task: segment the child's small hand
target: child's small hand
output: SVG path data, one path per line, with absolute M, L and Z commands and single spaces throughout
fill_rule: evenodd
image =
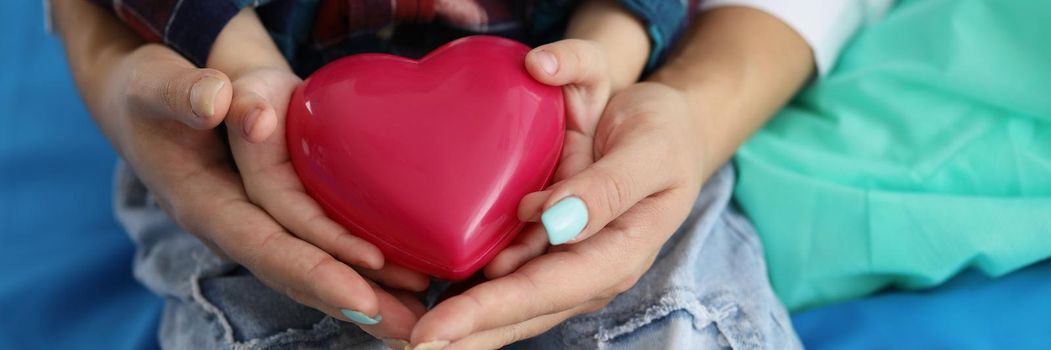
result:
M 537 80 L 544 84 L 562 87 L 566 107 L 567 127 L 562 154 L 553 179 L 557 183 L 584 170 L 595 161 L 594 142 L 597 125 L 611 94 L 611 75 L 608 67 L 606 54 L 598 44 L 589 40 L 568 39 L 535 48 L 527 56 L 525 62 L 527 71 Z M 532 224 L 509 246 L 486 267 L 485 272 L 490 278 L 504 275 L 542 252 L 550 242 L 554 244 L 564 243 L 558 238 L 552 236 L 540 225 Z M 538 192 L 525 197 L 519 207 L 520 220 L 535 222 L 539 219 L 541 206 L 546 199 L 548 192 Z
M 292 92 L 302 80 L 288 70 L 279 68 L 254 68 L 243 73 L 233 80 L 233 100 L 226 120 L 231 149 L 249 197 L 255 203 L 263 208 L 296 235 L 328 252 L 341 261 L 374 270 L 384 267 L 384 273 L 362 272 L 376 278 L 377 282 L 396 288 L 417 291 L 423 290 L 429 282 L 425 276 L 394 265 L 384 265 L 380 251 L 372 245 L 350 234 L 345 228 L 328 218 L 321 207 L 307 194 L 290 161 L 285 138 L 285 115 Z
M 233 97 L 226 120 L 229 143 L 248 197 L 297 237 L 312 244 L 346 264 L 361 267 L 355 269 L 361 276 L 391 288 L 418 292 L 424 290 L 430 282 L 426 276 L 393 264 L 384 264 L 382 254 L 375 246 L 349 233 L 345 228 L 328 218 L 317 202 L 307 194 L 290 161 L 285 138 L 285 115 L 292 92 L 302 81 L 287 68 L 251 68 L 233 78 Z M 362 327 L 380 337 L 406 338 L 419 310 L 409 310 L 391 294 L 382 291 L 373 285 L 383 319 L 380 324 Z
M 422 291 L 429 284 L 426 276 L 392 264 L 384 264 L 381 252 L 373 245 L 351 234 L 344 228 L 327 217 L 319 205 L 306 192 L 291 164 L 285 138 L 285 115 L 292 92 L 301 81 L 292 71 L 251 7 L 244 9 L 229 21 L 217 38 L 207 60 L 208 66 L 226 73 L 231 77 L 233 94 L 225 120 L 230 147 L 248 198 L 299 239 L 332 257 L 314 266 L 305 256 L 298 256 L 290 251 L 268 259 L 279 260 L 271 265 L 284 266 L 284 271 L 253 271 L 264 283 L 268 274 L 287 274 L 291 271 L 307 270 L 312 275 L 341 273 L 355 276 L 355 281 L 339 280 L 312 281 L 317 286 L 303 293 L 298 286 L 269 284 L 303 304 L 317 308 L 337 319 L 354 321 L 362 325 L 362 329 L 378 337 L 404 339 L 422 310 L 418 303 L 406 298 L 410 292 L 389 290 L 378 286 L 374 282 L 399 290 Z M 376 316 L 383 316 L 382 322 L 360 318 Z M 349 313 L 337 308 L 349 308 L 357 311 Z M 258 232 L 265 236 L 272 232 Z

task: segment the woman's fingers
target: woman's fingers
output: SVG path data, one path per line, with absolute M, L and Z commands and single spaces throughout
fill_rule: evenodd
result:
M 476 333 L 451 343 L 443 350 L 498 349 L 516 342 L 530 338 L 545 332 L 553 327 L 574 316 L 594 311 L 609 303 L 613 299 L 605 299 L 583 304 L 574 308 L 556 313 L 544 315 L 515 324 Z
M 557 248 L 529 262 L 511 274 L 485 282 L 439 304 L 419 320 L 412 334 L 412 344 L 440 341 L 457 342 L 476 335 L 489 334 L 500 342 L 521 337 L 506 335 L 518 333 L 532 336 L 538 329 L 555 324 L 550 322 L 539 322 L 525 328 L 506 327 L 539 318 L 550 320 L 564 319 L 570 316 L 593 310 L 633 286 L 653 262 L 662 245 L 688 213 L 690 208 L 681 204 L 690 202 L 697 195 L 688 189 L 667 191 L 642 201 L 618 218 L 602 232 L 585 241 L 563 248 Z M 579 309 L 580 305 L 590 305 L 594 308 Z M 551 319 L 547 316 L 562 314 Z M 494 340 L 485 340 L 486 344 Z
M 383 316 L 376 324 L 369 324 L 357 323 L 357 317 L 353 319 L 349 318 L 345 310 L 325 303 L 308 292 L 295 289 L 286 289 L 285 293 L 294 300 L 299 303 L 318 310 L 336 319 L 346 322 L 355 322 L 365 331 L 378 338 L 386 340 L 394 340 L 399 339 L 407 341 L 412 328 L 424 309 L 423 303 L 413 298 L 404 297 L 397 292 L 390 292 L 377 286 L 373 286 L 379 304 L 379 314 Z M 280 284 L 267 281 L 267 285 L 275 285 L 280 289 Z
M 595 145 L 596 161 L 578 173 L 552 186 L 548 190 L 529 194 L 520 201 L 519 215 L 521 219 L 534 219 L 528 214 L 538 213 L 552 245 L 578 242 L 596 233 L 641 200 L 672 187 L 692 170 L 691 164 L 669 161 L 669 155 L 691 146 L 678 141 L 682 130 L 670 130 L 667 121 L 675 116 L 676 109 L 685 110 L 686 106 L 669 106 L 673 101 L 648 102 L 653 89 L 642 88 L 622 99 L 619 95 L 612 98 L 596 132 Z
M 395 292 L 397 295 L 391 293 L 378 286 L 373 285 L 374 291 L 378 298 L 380 313 L 383 317 L 381 321 L 373 325 L 359 324 L 362 329 L 376 337 L 385 340 L 408 340 L 412 330 L 425 308 L 421 301 L 407 296 L 405 293 Z M 340 318 L 345 320 L 348 318 Z
M 240 263 L 262 279 L 277 284 L 276 288 L 287 295 L 290 290 L 297 290 L 313 297 L 331 308 L 349 309 L 370 317 L 377 317 L 379 310 L 377 297 L 370 285 L 351 268 L 314 246 L 292 236 L 260 209 L 246 200 L 243 194 L 230 187 L 228 183 L 213 181 L 207 178 L 198 178 L 197 182 L 202 191 L 193 195 L 203 199 L 192 201 L 180 202 L 180 207 L 172 208 L 181 218 L 181 222 L 193 222 L 197 232 L 222 249 L 226 256 Z
M 532 261 L 511 274 L 478 285 L 461 294 L 443 301 L 421 318 L 413 332 L 411 342 L 415 344 L 437 341 L 455 341 L 476 333 L 525 321 L 543 315 L 560 312 L 590 301 L 600 296 L 608 296 L 611 287 L 620 280 L 619 274 L 612 271 L 596 274 L 596 266 L 609 266 L 599 261 L 601 254 L 583 254 L 568 251 L 549 253 Z
M 659 166 L 655 166 L 649 160 L 660 159 L 660 148 L 652 145 L 638 144 L 629 147 L 622 147 L 608 154 L 581 172 L 553 186 L 549 190 L 528 194 L 521 203 L 530 207 L 519 208 L 522 213 L 541 212 L 540 219 L 547 234 L 550 245 L 556 245 L 583 240 L 597 232 L 640 200 L 669 187 L 669 177 Z
M 556 173 L 556 184 L 547 191 L 531 194 L 522 199 L 519 208 L 519 219 L 531 221 L 540 220 L 543 224 L 550 244 L 557 245 L 582 240 L 598 231 L 641 199 L 667 188 L 669 176 L 654 160 L 667 159 L 665 140 L 654 140 L 653 125 L 650 109 L 641 108 L 637 97 L 625 98 L 632 101 L 616 103 L 617 97 L 609 101 L 609 73 L 605 58 L 606 53 L 596 44 L 581 40 L 564 40 L 536 48 L 527 55 L 526 67 L 533 77 L 545 84 L 563 86 L 570 120 L 563 155 Z
M 222 122 L 229 108 L 232 94 L 232 86 L 228 77 L 218 70 L 197 68 L 167 48 L 148 46 L 137 51 L 135 55 L 143 55 L 142 59 L 130 60 L 135 63 L 125 87 L 125 92 L 129 97 L 133 107 L 143 112 L 138 114 L 164 118 L 177 121 L 196 129 L 210 129 Z

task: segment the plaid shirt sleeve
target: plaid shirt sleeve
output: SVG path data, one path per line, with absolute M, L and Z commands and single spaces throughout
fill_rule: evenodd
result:
M 178 51 L 199 66 L 203 66 L 218 35 L 232 17 L 241 9 L 250 5 L 261 6 L 273 0 L 91 0 L 113 10 L 116 15 L 145 39 L 154 42 L 162 42 Z M 336 39 L 363 30 L 374 30 L 388 23 L 392 18 L 403 21 L 429 20 L 434 14 L 434 2 L 430 0 L 397 1 L 383 0 L 324 1 L 318 3 L 321 7 L 315 20 L 323 23 L 315 23 L 315 35 L 324 40 L 327 32 Z M 618 0 L 622 5 L 643 21 L 652 42 L 652 48 L 647 65 L 648 71 L 656 67 L 680 36 L 698 9 L 700 0 Z M 537 11 L 549 13 L 551 18 L 564 18 L 576 1 L 572 0 L 547 0 L 536 3 L 540 8 L 561 9 L 565 11 Z M 490 19 L 501 18 L 500 7 L 489 4 L 498 0 L 481 0 Z
M 268 1 L 235 0 L 93 0 L 94 2 L 112 9 L 119 18 L 146 40 L 153 42 L 162 42 L 184 55 L 194 63 L 202 67 L 206 61 L 212 45 L 229 20 L 242 8 L 249 5 L 259 5 Z

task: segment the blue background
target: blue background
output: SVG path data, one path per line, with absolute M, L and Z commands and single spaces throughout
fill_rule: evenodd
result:
M 87 114 L 72 83 L 59 41 L 43 30 L 43 11 L 39 1 L 0 1 L 0 349 L 137 349 L 157 347 L 155 337 L 163 302 L 131 279 L 132 247 L 113 218 L 111 206 L 111 176 L 116 156 Z M 970 272 L 933 291 L 885 293 L 870 299 L 826 307 L 794 315 L 795 326 L 809 348 L 918 349 L 1051 348 L 1051 263 L 1044 263 L 994 281 Z

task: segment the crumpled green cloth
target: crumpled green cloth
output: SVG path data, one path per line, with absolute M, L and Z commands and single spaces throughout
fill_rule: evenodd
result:
M 773 288 L 791 310 L 799 310 L 866 295 L 887 287 L 924 288 L 937 285 L 964 269 L 973 268 L 995 277 L 1051 256 L 1051 1 L 1015 0 L 902 0 L 881 22 L 862 30 L 844 52 L 834 72 L 806 89 L 739 151 L 735 159 L 739 174 L 736 200 L 754 222 L 763 241 Z

